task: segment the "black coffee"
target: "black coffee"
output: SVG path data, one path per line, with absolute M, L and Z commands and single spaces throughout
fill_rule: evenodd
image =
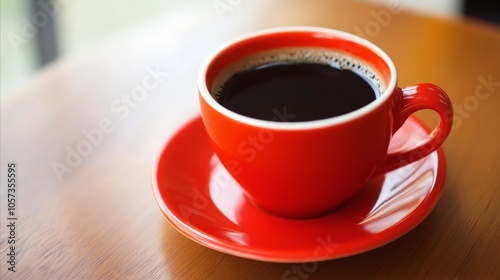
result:
M 377 88 L 367 79 L 350 70 L 341 70 L 329 65 L 305 62 L 303 63 L 269 63 L 253 69 L 234 74 L 224 85 L 219 92 L 218 101 L 225 107 L 234 112 L 250 117 L 265 120 L 297 122 L 323 119 L 341 115 L 358 109 L 368 104 L 377 98 L 379 94 Z M 279 116 L 284 114 L 289 117 L 285 119 Z

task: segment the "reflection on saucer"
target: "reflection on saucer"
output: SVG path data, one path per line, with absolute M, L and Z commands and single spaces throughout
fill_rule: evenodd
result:
M 238 217 L 238 212 L 246 201 L 242 190 L 228 172 L 219 161 L 216 155 L 214 153 L 213 161 L 218 163 L 214 167 L 213 171 L 211 175 L 211 180 L 209 185 L 210 195 L 212 200 L 215 205 L 222 213 L 225 217 L 237 225 L 239 224 Z
M 230 254 L 251 259 L 280 262 L 300 262 L 305 259 L 317 261 L 339 258 L 367 251 L 388 243 L 402 236 L 419 224 L 431 211 L 439 199 L 444 187 L 445 167 L 443 152 L 439 150 L 416 162 L 372 179 L 360 192 L 335 211 L 327 215 L 312 219 L 288 219 L 272 215 L 258 208 L 245 197 L 243 191 L 225 169 L 214 154 L 200 118 L 196 118 L 179 131 L 167 144 L 160 156 L 153 174 L 153 190 L 158 206 L 171 225 L 189 238 L 207 247 Z M 409 143 L 414 143 L 428 134 L 427 129 L 414 118 L 409 118 L 391 143 L 391 151 L 408 148 Z

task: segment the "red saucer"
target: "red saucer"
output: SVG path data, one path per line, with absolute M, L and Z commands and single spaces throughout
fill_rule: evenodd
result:
M 251 259 L 278 262 L 318 261 L 339 258 L 367 251 L 382 246 L 404 235 L 420 223 L 430 213 L 443 192 L 445 175 L 445 159 L 441 149 L 421 160 L 371 180 L 364 189 L 335 212 L 319 218 L 300 220 L 288 219 L 274 216 L 262 211 L 247 200 L 238 185 L 222 166 L 212 150 L 200 117 L 187 124 L 171 138 L 160 155 L 153 172 L 153 190 L 156 201 L 163 214 L 173 227 L 189 238 L 207 247 L 229 254 Z M 403 149 L 428 135 L 428 129 L 414 118 L 409 118 L 391 142 L 390 151 Z

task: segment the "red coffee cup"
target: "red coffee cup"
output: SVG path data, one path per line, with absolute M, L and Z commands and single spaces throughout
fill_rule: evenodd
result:
M 202 118 L 216 154 L 227 170 L 241 186 L 247 197 L 259 207 L 276 215 L 293 218 L 310 218 L 331 212 L 359 191 L 370 178 L 398 168 L 425 157 L 435 150 L 445 141 L 452 128 L 452 105 L 446 93 L 434 84 L 424 84 L 403 88 L 398 87 L 395 67 L 388 55 L 375 45 L 355 35 L 330 29 L 313 27 L 286 27 L 257 32 L 231 42 L 216 50 L 202 65 L 199 73 L 198 86 Z M 343 115 L 325 119 L 299 122 L 286 121 L 287 111 L 276 111 L 276 121 L 251 118 L 234 112 L 222 106 L 216 99 L 214 87 L 239 69 L 243 61 L 258 63 L 259 59 L 268 62 L 271 55 L 277 62 L 291 50 L 331 52 L 345 61 L 339 66 L 349 69 L 352 60 L 361 65 L 380 90 L 380 97 L 363 107 Z M 388 147 L 392 137 L 410 115 L 421 109 L 431 109 L 438 113 L 440 121 L 437 126 L 428 136 L 409 150 L 388 154 Z

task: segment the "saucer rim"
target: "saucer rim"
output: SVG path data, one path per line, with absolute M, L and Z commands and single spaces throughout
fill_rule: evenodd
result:
M 344 242 L 343 244 L 349 244 L 349 252 L 332 254 L 322 257 L 312 257 L 305 253 L 300 254 L 310 250 L 302 249 L 291 249 L 290 252 L 293 257 L 283 258 L 264 254 L 262 250 L 254 250 L 249 247 L 245 250 L 240 250 L 235 246 L 213 238 L 195 228 L 185 225 L 185 223 L 171 211 L 160 192 L 160 187 L 157 181 L 158 170 L 159 164 L 170 142 L 184 129 L 202 117 L 198 115 L 186 120 L 171 133 L 164 143 L 153 164 L 151 175 L 151 187 L 155 201 L 162 215 L 174 229 L 189 239 L 203 246 L 217 251 L 222 253 L 253 260 L 277 263 L 317 262 L 338 259 L 356 255 L 373 250 L 388 244 L 396 240 L 410 232 L 426 219 L 439 201 L 444 191 L 446 174 L 446 161 L 443 149 L 440 147 L 424 158 L 430 157 L 435 154 L 437 159 L 436 175 L 432 185 L 432 189 L 426 193 L 425 197 L 416 208 L 402 218 L 393 225 L 361 243 L 357 241 Z M 411 115 L 408 119 L 415 122 L 429 134 L 430 130 L 421 120 Z M 295 257 L 301 255 L 303 257 Z

